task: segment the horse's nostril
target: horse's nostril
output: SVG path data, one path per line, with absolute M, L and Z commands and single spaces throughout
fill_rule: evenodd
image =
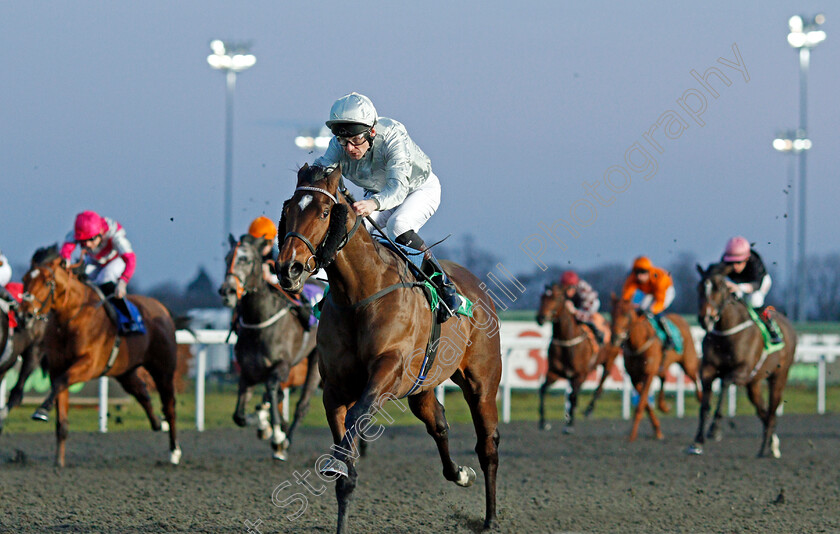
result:
M 296 278 L 300 277 L 303 271 L 303 264 L 299 262 L 293 262 L 288 268 L 288 274 L 290 278 Z

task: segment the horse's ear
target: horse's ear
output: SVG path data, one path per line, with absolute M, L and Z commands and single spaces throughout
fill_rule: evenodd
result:
M 341 167 L 339 163 L 330 173 L 327 177 L 327 182 L 329 189 L 334 190 L 338 190 L 338 184 L 341 178 Z
M 309 169 L 310 169 L 309 165 L 306 163 L 301 167 L 299 169 L 297 175 L 297 185 L 299 186 L 304 183 L 308 181 L 308 176 L 310 173 Z
M 611 301 L 613 304 L 614 305 L 618 300 L 618 298 L 614 291 L 611 291 L 610 297 L 611 295 Z
M 701 265 L 698 263 L 697 265 L 696 263 L 696 268 L 701 278 L 704 277 L 705 273 L 705 272 Z
M 228 235 L 228 240 L 231 247 L 235 246 L 237 242 L 233 235 L 231 234 Z

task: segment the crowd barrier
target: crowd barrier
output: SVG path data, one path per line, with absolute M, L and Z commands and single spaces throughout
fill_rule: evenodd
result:
M 500 391 L 502 412 L 501 418 L 504 423 L 510 422 L 511 394 L 513 390 L 539 390 L 547 368 L 546 352 L 551 336 L 551 325 L 538 326 L 534 322 L 502 321 L 500 327 L 503 367 Z M 178 344 L 194 345 L 194 368 L 196 403 L 196 429 L 204 431 L 205 395 L 205 381 L 207 373 L 207 350 L 210 346 L 236 343 L 236 335 L 224 330 L 180 330 L 176 334 Z M 817 365 L 817 386 L 816 413 L 825 414 L 827 365 L 834 362 L 840 354 L 840 334 L 800 334 L 794 364 Z M 676 415 L 681 418 L 685 412 L 685 394 L 694 392 L 696 386 L 686 377 L 679 366 L 675 364 L 668 368 L 664 385 L 656 379 L 654 393 L 661 387 L 676 394 Z M 629 379 L 624 371 L 623 361 L 620 355 L 604 385 L 605 391 L 622 391 L 622 417 L 629 420 L 632 407 L 634 392 Z M 101 432 L 107 432 L 108 379 L 99 378 L 99 427 Z M 582 386 L 584 391 L 594 390 L 600 377 L 600 368 L 589 375 Z M 735 414 L 736 387 L 731 385 L 728 392 L 728 412 L 731 417 Z M 436 389 L 437 398 L 443 403 L 445 389 L 458 389 L 455 384 L 448 380 Z M 704 332 L 698 327 L 692 327 L 693 340 L 700 355 L 700 345 Z M 0 385 L 0 408 L 6 399 L 6 385 L 4 380 Z M 288 391 L 285 391 L 284 414 L 288 418 Z M 567 389 L 568 384 L 561 379 L 553 388 Z

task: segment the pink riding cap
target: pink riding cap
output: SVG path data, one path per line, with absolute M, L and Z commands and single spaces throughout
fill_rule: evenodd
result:
M 107 230 L 107 226 L 103 218 L 93 211 L 84 211 L 77 215 L 74 228 L 75 234 L 74 236 L 76 241 L 82 241 L 91 239 L 103 233 Z
M 724 254 L 724 261 L 729 262 L 737 262 L 746 261 L 750 256 L 750 244 L 746 238 L 739 236 L 737 236 L 730 239 L 727 243 Z

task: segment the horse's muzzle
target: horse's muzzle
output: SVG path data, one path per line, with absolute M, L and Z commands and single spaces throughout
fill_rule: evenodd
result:
M 303 263 L 295 260 L 291 260 L 283 263 L 276 267 L 276 273 L 282 289 L 295 291 L 299 289 L 302 284 L 302 276 L 305 270 Z

